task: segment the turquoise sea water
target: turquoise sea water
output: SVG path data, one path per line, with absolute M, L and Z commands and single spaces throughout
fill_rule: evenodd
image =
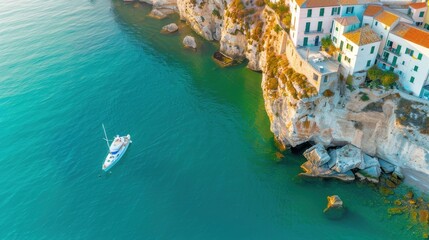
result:
M 285 159 L 278 160 L 264 107 L 260 85 L 261 76 L 242 67 L 220 69 L 209 57 L 217 46 L 197 38 L 201 48 L 195 52 L 181 48 L 181 38 L 191 31 L 183 26 L 180 33 L 166 36 L 158 33 L 162 25 L 179 20 L 175 17 L 160 21 L 147 18 L 148 8 L 140 5 L 124 5 L 116 1 L 19 0 L 0 2 L 0 136 L 2 143 L 0 154 L 0 239 L 408 239 L 421 238 L 421 233 L 413 228 L 408 229 L 409 223 L 404 217 L 389 218 L 384 198 L 372 188 L 360 183 L 341 183 L 336 181 L 306 180 L 297 177 L 304 158 L 287 153 Z M 100 123 L 105 123 L 109 135 L 130 133 L 134 141 L 123 159 L 107 174 L 101 173 L 101 165 L 107 151 Z M 326 195 L 339 194 L 348 208 L 348 215 L 341 221 L 327 220 L 322 212 L 326 204 Z

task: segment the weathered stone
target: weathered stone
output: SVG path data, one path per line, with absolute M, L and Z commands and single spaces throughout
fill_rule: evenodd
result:
M 378 183 L 379 182 L 379 178 L 381 173 L 381 169 L 377 166 L 371 166 L 371 167 L 360 170 L 356 173 L 356 175 L 359 179 L 363 180 L 367 180 L 374 183 Z
M 183 45 L 188 48 L 191 48 L 196 49 L 197 47 L 196 42 L 194 37 L 187 35 L 189 36 L 186 36 L 183 40 Z
M 363 161 L 363 156 L 362 151 L 358 148 L 354 146 L 349 144 L 339 149 L 333 150 L 336 151 L 337 156 L 335 166 L 332 168 L 336 171 L 340 173 L 343 173 L 355 168 L 359 167 L 360 165 Z
M 392 164 L 384 160 L 380 159 L 379 160 L 380 166 L 383 171 L 384 172 L 388 174 L 393 172 L 395 169 L 395 165 Z
M 403 175 L 400 167 L 399 166 L 395 166 L 395 169 L 393 173 L 392 172 L 392 176 L 393 176 L 400 179 L 404 179 L 404 175 Z
M 311 162 L 310 161 L 306 161 L 305 163 L 301 165 L 301 168 L 306 172 L 298 174 L 301 176 L 311 177 L 330 178 L 338 179 L 344 181 L 351 181 L 355 180 L 355 178 L 354 174 L 350 171 L 348 171 L 344 173 L 339 173 L 330 169 L 329 168 L 327 164 L 326 164 L 319 166 L 315 165 Z
M 343 207 L 343 202 L 338 195 L 334 195 L 332 196 L 328 196 L 327 198 L 328 202 L 327 206 L 324 210 L 325 215 L 332 219 L 338 219 L 344 216 L 345 210 L 344 205 Z
M 177 24 L 173 23 L 170 24 L 166 25 L 162 28 L 162 30 L 160 31 L 167 33 L 172 33 L 177 31 L 178 29 L 178 28 Z
M 306 159 L 311 162 L 315 165 L 320 166 L 326 163 L 328 163 L 331 158 L 325 148 L 321 144 L 317 144 L 307 149 L 303 154 Z
M 157 9 L 153 9 L 149 14 L 149 16 L 157 19 L 163 19 L 167 17 L 168 16 L 164 14 L 164 13 Z
M 380 168 L 380 164 L 377 158 L 376 157 L 372 157 L 366 154 L 363 154 L 363 162 L 359 165 L 359 169 L 364 169 L 369 168 L 375 166 L 378 168 Z

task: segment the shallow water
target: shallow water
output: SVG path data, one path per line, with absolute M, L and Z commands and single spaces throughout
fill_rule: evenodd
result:
M 37 0 L 4 1 L 0 6 L 0 137 L 3 141 L 0 157 L 0 235 L 2 239 L 300 239 L 419 239 L 422 234 L 413 228 L 408 230 L 409 223 L 404 216 L 389 218 L 384 198 L 374 189 L 363 184 L 301 179 L 297 175 L 304 158 L 287 153 L 285 159 L 278 160 L 264 107 L 260 85 L 261 75 L 248 70 L 242 66 L 224 69 L 217 66 L 210 58 L 217 45 L 197 38 L 200 48 L 196 52 L 182 48 L 181 41 L 184 35 L 192 32 L 183 25 L 180 33 L 165 35 L 158 33 L 162 26 L 173 21 L 178 22 L 177 15 L 161 21 L 147 18 L 148 8 L 141 5 L 123 5 L 120 1 L 82 0 L 71 1 Z M 107 174 L 101 173 L 101 165 L 107 151 L 100 123 L 105 123 L 109 135 L 131 133 L 133 142 L 124 158 Z M 341 221 L 327 220 L 322 212 L 326 204 L 326 195 L 339 194 L 348 208 L 348 215 Z

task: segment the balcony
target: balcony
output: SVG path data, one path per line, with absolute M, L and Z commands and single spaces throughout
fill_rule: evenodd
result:
M 320 34 L 324 32 L 324 29 L 320 29 L 322 30 L 316 30 L 304 31 L 304 34 L 309 35 L 316 34 Z
M 380 55 L 377 55 L 377 59 L 378 61 L 383 63 L 389 66 L 396 68 L 398 65 L 395 63 L 390 62 L 389 63 L 388 58 L 381 57 Z
M 400 56 L 401 56 L 400 52 L 398 51 L 399 50 L 391 47 L 386 46 L 384 49 L 386 51 L 395 55 L 399 57 Z

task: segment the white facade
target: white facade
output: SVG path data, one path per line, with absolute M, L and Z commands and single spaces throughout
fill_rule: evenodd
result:
M 292 17 L 291 22 L 290 36 L 295 46 L 316 46 L 320 45 L 321 39 L 325 37 L 330 35 L 333 19 L 340 16 L 340 13 L 338 13 L 339 6 L 331 7 L 307 8 L 301 8 L 295 1 L 291 1 L 290 9 Z
M 363 44 L 358 44 L 351 39 L 346 36 L 349 34 L 343 35 L 348 32 L 352 34 L 364 31 L 364 32 L 360 34 L 366 34 L 364 30 L 371 31 L 368 27 L 364 27 L 365 29 L 360 28 L 356 30 L 348 31 L 344 31 L 345 27 L 335 21 L 335 28 L 333 31 L 337 32 L 332 35 L 333 42 L 336 47 L 340 49 L 340 52 L 338 56 L 338 60 L 345 71 L 343 74 L 348 75 L 352 75 L 358 72 L 363 71 L 367 71 L 370 67 L 374 65 L 376 59 L 380 44 L 380 40 Z M 347 27 L 350 29 L 354 27 L 353 25 Z M 335 41 L 334 38 L 338 38 L 339 38 Z M 338 27 L 338 31 L 335 31 L 337 29 Z
M 408 9 L 408 14 L 413 20 L 416 24 L 418 26 L 422 25 L 425 19 L 425 15 L 427 10 L 427 7 L 426 6 L 419 8 L 414 8 L 410 6 Z
M 422 88 L 427 85 L 429 85 L 429 48 L 414 43 L 392 33 L 388 37 L 388 44 L 384 50 L 378 61 L 378 66 L 383 69 L 388 70 L 392 70 L 399 75 L 401 84 L 405 89 L 413 94 L 413 95 L 422 97 L 423 93 Z

